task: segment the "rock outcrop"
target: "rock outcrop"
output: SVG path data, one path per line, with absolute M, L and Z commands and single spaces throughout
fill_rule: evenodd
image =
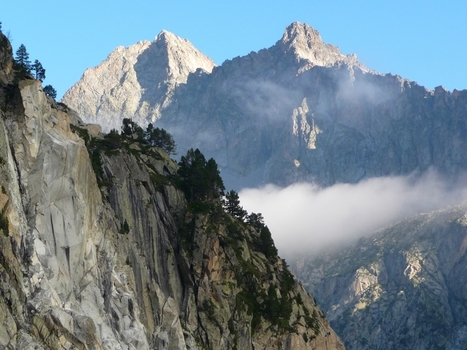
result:
M 122 118 L 132 118 L 141 125 L 146 125 L 153 122 L 160 117 L 160 110 L 170 104 L 173 91 L 178 85 L 186 83 L 188 75 L 198 70 L 198 75 L 202 72 L 211 72 L 215 65 L 213 61 L 196 49 L 190 42 L 166 31 L 162 31 L 152 42 L 146 41 L 139 42 L 129 47 L 119 47 L 110 54 L 101 64 L 94 68 L 87 69 L 79 82 L 67 91 L 62 101 L 80 113 L 83 119 L 90 123 L 96 123 L 103 126 L 104 131 L 108 131 L 113 128 L 120 130 Z
M 349 248 L 317 257 L 297 259 L 292 265 L 297 274 L 319 301 L 334 327 L 343 338 L 348 349 L 463 349 L 467 347 L 466 317 L 467 313 L 466 277 L 467 207 L 465 203 L 456 207 L 419 215 L 382 229 L 370 237 L 362 239 Z
M 344 349 L 342 344 L 311 297 L 290 273 L 284 261 L 263 251 L 260 230 L 225 213 L 219 203 L 205 203 L 202 211 L 188 202 L 177 184 L 177 165 L 160 149 L 139 143 L 130 137 L 104 137 L 96 126 L 82 123 L 78 115 L 63 104 L 46 97 L 38 81 L 26 80 L 8 86 L 8 98 L 3 99 L 0 128 L 0 347 L 7 349 L 203 349 Z
M 348 66 L 356 66 L 363 70 L 368 70 L 357 59 L 356 55 L 345 55 L 341 53 L 338 47 L 324 43 L 318 31 L 307 25 L 296 22 L 288 26 L 285 31 L 281 40 L 277 42 L 273 49 L 276 51 L 291 54 L 301 66 L 298 72 L 302 72 L 314 66 L 327 67 L 331 67 L 344 64 Z

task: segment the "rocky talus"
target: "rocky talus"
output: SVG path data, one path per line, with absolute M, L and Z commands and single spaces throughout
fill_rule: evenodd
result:
M 416 216 L 380 230 L 370 237 L 361 240 L 349 248 L 313 258 L 306 257 L 293 261 L 293 269 L 317 299 L 329 318 L 333 326 L 343 338 L 348 349 L 465 349 L 467 345 L 467 328 L 465 321 L 467 314 L 466 276 L 467 220 L 467 203 L 458 206 Z
M 45 96 L 39 81 L 25 80 L 16 84 L 8 77 L 1 87 L 6 93 L 1 98 L 0 146 L 0 349 L 344 349 L 343 345 L 312 298 L 291 274 L 283 260 L 265 253 L 259 230 L 227 214 L 218 202 L 200 208 L 189 203 L 178 186 L 177 166 L 163 150 L 140 143 L 131 137 L 104 137 L 96 125 L 84 124 L 75 112 Z M 8 62 L 1 62 L 0 67 L 9 67 Z M 5 60 L 11 62 L 11 49 Z

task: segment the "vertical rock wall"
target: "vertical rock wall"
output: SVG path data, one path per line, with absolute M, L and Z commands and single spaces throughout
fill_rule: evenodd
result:
M 210 205 L 206 213 L 191 210 L 175 181 L 177 166 L 162 150 L 138 143 L 130 138 L 124 139 L 120 148 L 109 150 L 95 126 L 83 124 L 74 112 L 46 97 L 39 81 L 27 80 L 9 86 L 10 94 L 3 107 L 0 123 L 0 244 L 0 346 L 9 349 L 266 349 L 273 347 L 288 349 L 342 349 L 343 346 L 312 299 L 289 273 L 284 262 L 278 258 L 267 258 L 262 251 L 259 232 L 225 213 L 219 203 Z

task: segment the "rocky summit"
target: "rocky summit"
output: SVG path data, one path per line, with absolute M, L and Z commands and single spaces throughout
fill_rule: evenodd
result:
M 18 80 L 12 65 L 11 47 L 5 37 L 0 33 L 0 227 L 0 349 L 138 349 L 344 349 L 343 345 L 312 298 L 290 272 L 285 261 L 278 257 L 267 226 L 259 219 L 246 221 L 229 214 L 224 208 L 219 197 L 220 185 L 194 200 L 188 195 L 199 188 L 189 186 L 191 177 L 200 178 L 199 172 L 182 173 L 179 166 L 161 149 L 146 142 L 135 133 L 102 135 L 99 125 L 83 123 L 78 114 L 62 103 L 58 103 L 44 94 L 40 81 L 30 79 Z M 131 49 L 134 54 L 161 44 L 172 35 L 163 32 L 155 43 L 139 44 Z M 174 82 L 187 72 L 182 69 L 171 73 Z M 219 176 L 214 160 L 206 163 Z
M 79 82 L 67 91 L 63 98 L 63 102 L 75 109 L 88 122 L 102 124 L 105 132 L 115 128 L 119 130 L 123 118 L 132 118 L 140 124 L 145 126 L 160 117 L 160 110 L 170 104 L 173 91 L 178 85 L 186 83 L 188 75 L 198 70 L 210 73 L 215 65 L 213 61 L 199 51 L 189 42 L 163 30 L 152 42 L 146 41 L 139 42 L 129 47 L 119 47 L 110 54 L 101 64 L 94 68 L 87 69 Z

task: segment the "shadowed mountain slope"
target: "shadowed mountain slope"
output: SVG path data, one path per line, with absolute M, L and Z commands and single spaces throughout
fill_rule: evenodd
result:
M 332 325 L 343 338 L 350 349 L 464 349 L 467 345 L 467 296 L 466 292 L 467 280 L 467 203 L 455 207 L 418 215 L 380 230 L 370 237 L 363 239 L 346 249 L 313 257 L 304 257 L 293 262 L 293 268 L 299 278 L 306 283 L 308 289 L 312 291 L 330 319 Z
M 355 55 L 344 55 L 334 46 L 323 43 L 317 31 L 305 24 L 293 23 L 286 30 L 282 38 L 273 47 L 225 61 L 221 66 L 189 74 L 187 80 L 175 85 L 173 89 L 159 88 L 165 84 L 166 77 L 153 72 L 173 69 L 163 60 L 149 59 L 144 71 L 135 60 L 132 70 L 139 70 L 137 76 L 146 76 L 144 88 L 126 89 L 115 109 L 113 123 L 107 117 L 100 119 L 98 111 L 107 109 L 100 102 L 129 84 L 129 78 L 113 79 L 115 86 L 102 89 L 89 103 L 86 92 L 79 93 L 80 98 L 70 99 L 73 91 L 86 84 L 90 84 L 89 91 L 97 91 L 97 85 L 89 83 L 88 72 L 66 95 L 65 102 L 80 112 L 86 120 L 108 125 L 120 125 L 121 117 L 129 116 L 143 126 L 157 118 L 156 125 L 163 127 L 173 134 L 181 153 L 192 147 L 198 147 L 207 155 L 217 160 L 227 184 L 236 189 L 268 183 L 286 185 L 299 181 L 313 181 L 323 185 L 330 185 L 339 182 L 354 182 L 376 176 L 406 174 L 434 167 L 447 176 L 456 175 L 466 170 L 467 162 L 465 151 L 467 136 L 466 113 L 467 91 L 449 92 L 440 87 L 433 92 L 398 76 L 377 74 L 360 64 Z M 105 81 L 108 75 L 123 74 L 119 65 L 112 64 L 114 53 L 101 66 L 108 65 L 114 70 L 97 69 L 92 72 L 96 81 Z M 129 110 L 121 103 L 131 97 L 139 107 Z M 95 112 L 81 106 L 86 104 L 95 105 Z M 183 64 L 190 60 L 179 60 Z

